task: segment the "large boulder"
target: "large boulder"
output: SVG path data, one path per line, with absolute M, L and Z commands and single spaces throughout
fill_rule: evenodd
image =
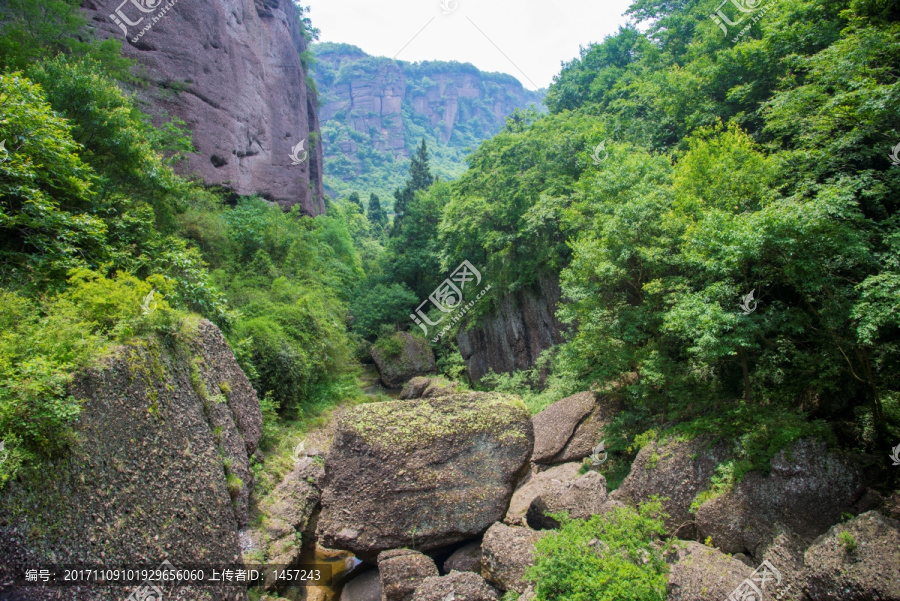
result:
M 565 483 L 578 478 L 581 463 L 573 462 L 553 467 L 544 471 L 530 474 L 528 478 L 515 492 L 510 503 L 509 509 L 503 521 L 509 525 L 526 525 L 526 515 L 533 500 L 537 497 L 555 487 L 557 483 Z
M 428 341 L 424 339 L 405 332 L 398 332 L 393 335 L 381 341 L 372 347 L 370 353 L 378 370 L 383 384 L 389 388 L 400 388 L 411 378 L 432 373 L 436 371 L 435 357 Z
M 408 400 L 420 398 L 428 398 L 461 392 L 462 388 L 460 384 L 439 376 L 431 377 L 418 376 L 411 379 L 403 385 L 399 398 L 402 400 Z
M 472 542 L 461 547 L 452 553 L 445 561 L 443 565 L 443 573 L 449 573 L 453 571 L 481 573 L 481 544 L 477 542 Z
M 508 526 L 502 523 L 496 523 L 485 533 L 482 545 L 482 576 L 490 583 L 505 591 L 514 591 L 521 594 L 528 588 L 528 583 L 524 582 L 525 571 L 534 564 L 534 545 L 546 533 L 534 531 L 524 527 Z
M 223 565 L 241 561 L 239 528 L 248 522 L 248 490 L 253 480 L 248 457 L 255 452 L 261 432 L 261 412 L 256 394 L 238 365 L 221 332 L 209 321 L 190 321 L 183 330 L 193 335 L 177 348 L 153 337 L 118 349 L 99 366 L 76 375 L 68 391 L 83 402 L 81 413 L 72 425 L 76 434 L 64 455 L 42 460 L 41 469 L 8 482 L 0 495 L 0 582 L 8 582 L 5 570 L 47 564 L 155 565 L 168 556 L 176 567 L 187 564 Z
M 339 601 L 382 601 L 383 594 L 380 576 L 378 570 L 369 570 L 347 582 L 342 588 Z
M 780 601 L 798 601 L 803 598 L 803 588 L 806 581 L 806 569 L 804 565 L 804 553 L 808 545 L 801 537 L 782 524 L 776 524 L 767 538 L 757 546 L 755 553 L 757 565 L 767 562 L 777 569 L 782 577 L 782 581 L 778 584 L 779 588 L 778 593 Z
M 554 463 L 556 458 L 560 454 L 572 437 L 579 424 L 590 414 L 596 403 L 597 395 L 592 391 L 586 391 L 562 399 L 550 405 L 533 417 L 535 436 L 535 446 L 532 461 L 536 463 Z
M 875 511 L 869 511 L 844 524 L 832 527 L 826 534 L 818 538 L 805 552 L 805 562 L 808 570 L 807 581 L 807 593 L 813 601 L 900 601 L 900 522 L 884 516 Z
M 527 522 L 530 527 L 537 530 L 559 528 L 560 524 L 551 514 L 567 513 L 571 519 L 587 519 L 594 515 L 600 515 L 622 504 L 608 499 L 606 489 L 606 479 L 596 472 L 588 472 L 576 479 L 565 483 L 556 481 L 532 501 L 526 516 Z
M 419 552 L 407 549 L 396 549 L 380 553 L 377 560 L 381 583 L 383 601 L 410 601 L 417 588 L 428 578 L 438 576 L 438 570 L 433 560 L 429 557 Z
M 417 589 L 411 600 L 415 601 L 499 601 L 500 597 L 496 589 L 491 586 L 479 575 L 471 572 L 453 572 L 448 575 L 440 577 L 432 577 L 425 580 Z
M 384 550 L 408 546 L 423 550 L 435 549 L 476 537 L 505 515 L 515 484 L 527 467 L 533 444 L 533 432 L 527 408 L 517 397 L 491 393 L 460 393 L 436 398 L 363 404 L 347 411 L 336 427 L 334 441 L 324 463 L 326 472 L 318 534 L 326 547 L 350 550 L 364 559 Z
M 746 579 L 752 574 L 753 569 L 741 562 L 724 554 L 716 549 L 694 542 L 682 542 L 675 547 L 674 562 L 670 569 L 669 576 L 667 601 L 719 601 L 728 599 L 730 594 Z
M 724 446 L 710 446 L 706 439 L 683 441 L 670 439 L 665 441 L 652 441 L 643 447 L 632 464 L 631 470 L 620 487 L 610 494 L 610 498 L 631 505 L 644 503 L 654 496 L 662 497 L 663 511 L 670 516 L 666 520 L 666 527 L 672 532 L 695 519 L 689 510 L 695 498 L 700 492 L 708 489 L 717 466 L 729 456 Z
M 714 544 L 727 553 L 752 552 L 760 542 L 768 536 L 774 523 L 779 522 L 809 541 L 823 533 L 831 526 L 839 521 L 844 512 L 852 513 L 856 503 L 865 492 L 861 470 L 856 460 L 846 453 L 828 450 L 824 442 L 813 439 L 805 439 L 778 453 L 771 461 L 771 472 L 765 475 L 757 472 L 748 473 L 733 490 L 703 504 L 697 511 L 696 520 L 702 538 L 711 537 Z

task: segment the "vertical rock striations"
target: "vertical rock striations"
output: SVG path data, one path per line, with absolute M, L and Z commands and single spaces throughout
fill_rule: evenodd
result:
M 220 185 L 241 195 L 260 195 L 287 208 L 298 204 L 304 213 L 315 216 L 324 212 L 323 153 L 318 127 L 316 92 L 309 87 L 301 56 L 307 46 L 302 22 L 291 0 L 178 0 L 166 2 L 147 0 L 122 4 L 115 0 L 83 0 L 82 6 L 99 37 L 123 39 L 123 55 L 136 60 L 152 85 L 137 92 L 151 114 L 164 120 L 171 116 L 184 120 L 192 131 L 195 150 L 179 168 L 184 175 L 200 177 L 207 184 Z M 308 157 L 296 166 L 290 156 L 293 147 L 304 140 Z M 128 35 L 109 17 L 115 13 Z M 148 23 L 153 27 L 141 35 Z
M 483 319 L 473 329 L 461 328 L 457 336 L 460 353 L 465 361 L 469 378 L 475 383 L 491 370 L 497 373 L 507 373 L 532 367 L 541 353 L 562 341 L 562 326 L 555 315 L 561 295 L 558 280 L 542 278 L 535 289 L 526 290 L 507 296 L 501 300 L 499 308 L 492 314 Z

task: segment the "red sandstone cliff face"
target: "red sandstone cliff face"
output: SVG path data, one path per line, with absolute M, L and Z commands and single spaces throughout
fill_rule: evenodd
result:
M 221 185 L 241 195 L 257 194 L 287 208 L 299 204 L 303 212 L 312 215 L 324 213 L 322 149 L 314 91 L 308 87 L 300 55 L 306 48 L 302 24 L 291 0 L 127 0 L 83 0 L 82 6 L 99 37 L 113 37 L 123 40 L 123 54 L 138 61 L 143 73 L 154 85 L 136 92 L 154 117 L 176 116 L 188 123 L 196 150 L 179 169 L 186 176 L 196 175 L 209 185 Z M 293 146 L 306 139 L 307 158 L 295 166 L 290 156 Z M 115 14 L 129 35 L 109 17 Z M 150 23 L 153 27 L 141 35 L 142 29 Z

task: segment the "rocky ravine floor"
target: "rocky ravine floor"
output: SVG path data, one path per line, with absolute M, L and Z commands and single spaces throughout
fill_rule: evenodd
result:
M 769 474 L 750 473 L 733 489 L 690 509 L 698 495 L 709 489 L 716 465 L 728 458 L 728 448 L 704 440 L 651 442 L 640 451 L 621 487 L 608 494 L 605 477 L 592 471 L 579 475 L 582 460 L 618 408 L 614 394 L 582 393 L 559 401 L 532 419 L 519 399 L 501 394 L 462 392 L 448 382 L 417 377 L 406 384 L 400 400 L 363 405 L 336 412 L 330 427 L 311 434 L 306 443 L 311 452 L 260 505 L 265 516 L 262 527 L 245 533 L 257 561 L 262 554 L 269 563 L 329 562 L 341 574 L 353 568 L 350 581 L 338 588 L 313 587 L 280 591 L 286 598 L 355 601 L 497 600 L 512 590 L 524 601 L 534 596 L 523 575 L 531 564 L 534 542 L 559 525 L 545 514 L 566 511 L 574 518 L 585 518 L 661 495 L 669 518 L 666 529 L 681 540 L 670 557 L 669 601 L 723 600 L 752 578 L 761 564 L 774 567 L 781 577 L 775 589 L 767 589 L 765 598 L 819 601 L 900 599 L 900 496 L 885 498 L 867 486 L 863 472 L 868 458 L 829 450 L 821 440 L 801 440 L 774 458 Z

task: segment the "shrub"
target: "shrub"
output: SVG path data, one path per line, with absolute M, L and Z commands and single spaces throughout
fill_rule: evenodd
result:
M 641 506 L 638 511 L 628 508 L 620 508 L 601 516 L 594 516 L 587 520 L 570 520 L 564 514 L 557 516 L 561 524 L 559 531 L 551 533 L 536 543 L 536 563 L 526 574 L 526 578 L 535 583 L 537 599 L 544 601 L 664 601 L 667 594 L 668 568 L 663 556 L 664 548 L 660 539 L 665 533 L 660 501 L 653 500 Z

